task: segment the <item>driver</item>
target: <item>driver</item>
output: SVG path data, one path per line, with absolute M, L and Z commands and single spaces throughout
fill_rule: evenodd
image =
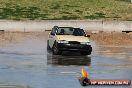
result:
M 61 29 L 60 34 L 64 34 L 65 32 L 65 30 L 63 29 Z

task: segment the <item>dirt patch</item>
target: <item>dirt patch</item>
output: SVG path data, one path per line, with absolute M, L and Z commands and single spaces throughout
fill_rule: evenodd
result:
M 95 44 L 104 45 L 118 45 L 116 46 L 121 45 L 132 45 L 132 33 L 128 33 L 114 32 L 108 32 L 110 33 L 104 32 L 100 32 L 102 33 L 91 34 L 91 40 L 95 41 L 97 43 Z
M 118 45 L 116 46 L 121 45 L 132 45 L 132 33 L 128 33 L 114 32 L 101 32 L 97 33 L 90 33 L 91 37 L 90 40 L 91 38 L 91 40 L 96 42 L 96 44 L 101 45 Z M 8 43 L 6 44 L 10 43 L 15 42 L 20 42 L 30 39 L 43 39 L 41 40 L 47 39 L 48 35 L 48 32 L 4 32 L 0 33 L 0 43 Z
M 38 40 L 42 39 L 42 40 L 46 38 L 47 38 L 47 33 L 45 32 L 1 32 L 0 35 L 0 44 L 4 44 L 15 43 L 20 42 L 31 39 L 40 39 Z

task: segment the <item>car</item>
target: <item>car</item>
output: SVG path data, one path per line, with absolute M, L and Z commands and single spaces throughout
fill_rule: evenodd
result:
M 86 35 L 86 34 L 83 29 L 79 28 L 69 27 L 64 27 L 54 26 L 49 34 L 47 42 L 47 49 L 51 49 L 54 55 L 61 55 L 63 51 L 78 51 L 83 55 L 90 55 L 92 51 L 92 48 L 90 44 L 90 40 L 89 39 L 90 35 Z

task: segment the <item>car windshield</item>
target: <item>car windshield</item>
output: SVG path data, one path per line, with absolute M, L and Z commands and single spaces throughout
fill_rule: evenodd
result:
M 56 31 L 56 35 L 69 35 L 80 36 L 84 36 L 85 34 L 84 30 L 79 28 L 67 28 L 59 27 L 61 28 L 57 28 Z

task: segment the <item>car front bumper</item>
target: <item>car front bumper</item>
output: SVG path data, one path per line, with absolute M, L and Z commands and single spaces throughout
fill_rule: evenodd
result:
M 81 44 L 68 44 L 58 43 L 58 49 L 62 51 L 88 51 L 86 52 L 92 51 L 92 49 L 91 45 Z

